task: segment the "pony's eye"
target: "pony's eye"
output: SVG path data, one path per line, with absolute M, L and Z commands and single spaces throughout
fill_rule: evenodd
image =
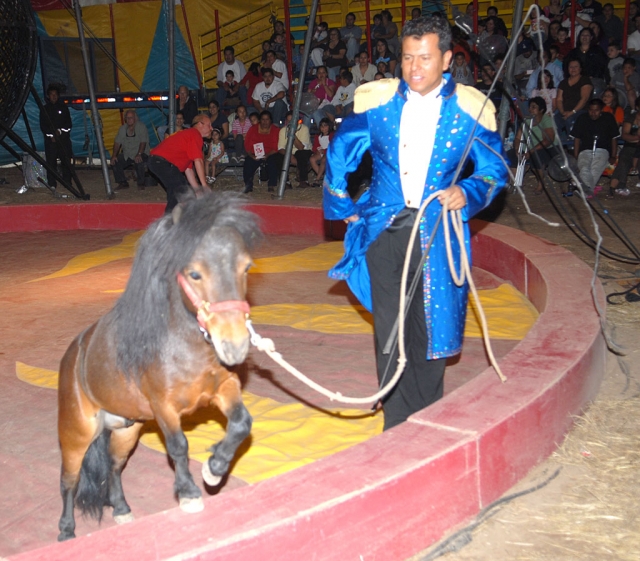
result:
M 201 280 L 202 278 L 201 274 L 199 272 L 195 271 L 191 271 L 189 274 L 190 277 L 194 280 Z

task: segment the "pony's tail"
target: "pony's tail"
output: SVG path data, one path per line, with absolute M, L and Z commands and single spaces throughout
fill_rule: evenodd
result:
M 100 521 L 103 515 L 104 506 L 108 506 L 109 488 L 109 478 L 112 466 L 112 461 L 109 450 L 111 431 L 105 428 L 97 439 L 92 442 L 83 459 L 78 486 L 75 499 L 75 503 L 82 513 Z

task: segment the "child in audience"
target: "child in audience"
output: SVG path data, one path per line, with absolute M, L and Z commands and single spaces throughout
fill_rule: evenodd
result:
M 564 59 L 569 53 L 572 49 L 572 43 L 568 37 L 568 30 L 562 26 L 558 31 L 557 35 L 558 39 L 556 43 L 555 43 L 558 48 L 558 57 L 562 62 Z
M 384 78 L 393 78 L 393 74 L 392 73 L 388 71 L 388 67 L 387 63 L 380 61 L 377 65 L 378 72 L 382 74 Z
M 607 55 L 609 59 L 608 66 L 610 76 L 613 77 L 618 71 L 622 69 L 624 59 L 621 55 L 621 50 L 618 41 L 611 39 L 608 46 L 607 51 Z
M 234 140 L 235 152 L 235 156 L 231 157 L 231 163 L 239 164 L 243 163 L 246 155 L 244 147 L 244 138 L 252 124 L 250 119 L 247 115 L 247 111 L 245 105 L 239 105 L 236 110 L 236 119 L 233 121 L 231 130 Z
M 462 52 L 456 52 L 451 68 L 452 77 L 455 82 L 465 85 L 474 85 L 475 81 L 470 68 L 466 61 L 465 54 Z
M 212 131 L 212 136 L 206 160 L 206 180 L 209 185 L 213 184 L 216 179 L 216 165 L 219 163 L 228 163 L 228 158 L 225 152 L 224 144 L 221 139 L 221 131 L 215 127 Z
M 313 187 L 317 187 L 321 186 L 324 175 L 326 163 L 326 151 L 333 136 L 332 125 L 328 118 L 322 118 L 319 124 L 320 133 L 315 137 L 312 149 L 313 150 L 313 154 L 310 159 L 311 166 L 316 175 L 316 180 L 312 185 Z
M 286 50 L 284 39 L 284 35 L 280 33 L 276 33 L 273 38 L 273 42 L 271 44 L 271 48 L 275 53 L 277 58 L 285 62 L 287 61 Z
M 240 104 L 239 89 L 240 85 L 235 79 L 234 70 L 227 70 L 225 77 L 225 81 L 224 88 L 226 92 L 226 96 L 223 103 L 223 107 L 236 107 Z

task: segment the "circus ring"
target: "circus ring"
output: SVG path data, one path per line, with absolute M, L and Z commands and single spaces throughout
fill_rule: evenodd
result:
M 62 544 L 56 543 L 12 556 L 10 560 L 113 559 L 140 561 L 159 559 L 299 560 L 308 559 L 402 560 L 423 549 L 494 501 L 555 449 L 584 405 L 596 395 L 604 371 L 605 345 L 590 294 L 591 271 L 567 250 L 518 231 L 493 224 L 474 223 L 473 266 L 510 283 L 526 296 L 541 315 L 526 337 L 499 360 L 508 382 L 502 385 L 489 367 L 431 407 L 410 418 L 408 422 L 353 447 L 281 475 L 206 499 L 204 512 L 188 516 L 176 508 L 145 516 L 128 525 L 110 527 Z M 27 232 L 36 230 L 117 229 L 142 229 L 161 213 L 163 205 L 112 204 L 81 204 L 0 208 L 0 231 Z M 319 208 L 254 205 L 249 207 L 263 218 L 264 233 L 324 236 L 328 227 Z M 597 296 L 604 305 L 604 294 L 598 284 Z

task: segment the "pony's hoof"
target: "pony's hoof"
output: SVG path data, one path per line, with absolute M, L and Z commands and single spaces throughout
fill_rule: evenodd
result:
M 213 487 L 217 486 L 220 482 L 223 476 L 217 476 L 213 474 L 210 469 L 208 460 L 203 463 L 202 471 L 202 475 L 203 479 L 207 485 Z
M 118 524 L 125 524 L 134 521 L 135 517 L 134 516 L 130 511 L 129 513 L 117 515 L 114 515 L 114 521 Z
M 204 507 L 203 501 L 201 497 L 195 498 L 180 498 L 180 506 L 181 510 L 187 513 L 195 513 L 203 511 Z

